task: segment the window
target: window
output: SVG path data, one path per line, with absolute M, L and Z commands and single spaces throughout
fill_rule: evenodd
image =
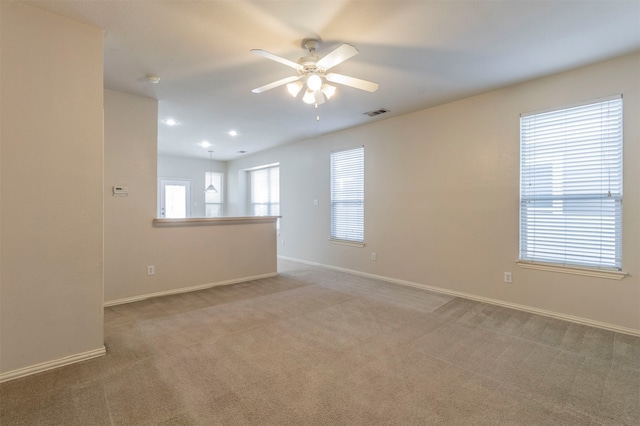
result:
M 279 165 L 270 165 L 250 171 L 251 214 L 257 216 L 280 216 L 279 189 Z
M 360 243 L 364 243 L 364 146 L 359 148 L 331 153 L 331 239 L 335 240 Z
M 521 116 L 521 132 L 520 199 L 520 260 L 597 268 L 621 270 L 622 174 L 622 97 L 618 97 L 564 109 Z
M 223 188 L 223 173 L 219 172 L 205 172 L 205 188 L 207 188 L 211 183 L 217 191 L 205 191 L 205 217 L 218 217 L 222 216 Z

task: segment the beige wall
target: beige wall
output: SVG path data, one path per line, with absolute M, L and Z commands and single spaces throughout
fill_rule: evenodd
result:
M 171 293 L 202 286 L 242 281 L 247 279 L 274 275 L 277 269 L 276 256 L 275 223 L 261 223 L 184 227 L 154 227 L 151 222 L 156 215 L 157 178 L 157 100 L 106 90 L 105 95 L 105 181 L 104 185 L 105 223 L 105 302 L 109 304 L 138 299 L 150 295 Z M 112 188 L 116 185 L 128 186 L 129 197 L 112 197 Z M 147 276 L 147 265 L 155 265 L 156 275 Z
M 100 30 L 17 3 L 2 1 L 0 5 L 1 21 L 1 89 L 0 105 L 1 174 L 0 344 L 0 378 L 39 364 L 46 368 L 59 360 L 71 357 L 95 356 L 103 351 L 103 240 L 102 171 L 103 35 Z
M 624 330 L 640 332 L 640 192 L 637 187 L 640 180 L 640 59 L 638 53 L 425 110 L 290 145 L 233 161 L 228 165 L 230 211 L 241 211 L 243 197 L 238 180 L 242 169 L 279 161 L 281 174 L 281 234 L 278 245 L 279 255 L 389 278 L 394 280 L 436 287 L 448 291 L 544 311 Z M 562 106 L 618 93 L 624 95 L 624 221 L 623 266 L 629 277 L 619 281 L 523 269 L 517 267 L 519 220 L 519 113 Z M 329 243 L 329 152 L 365 145 L 365 235 L 366 247 L 359 248 Z M 502 283 L 505 270 L 513 273 L 513 284 Z M 371 252 L 377 252 L 377 261 L 371 261 Z

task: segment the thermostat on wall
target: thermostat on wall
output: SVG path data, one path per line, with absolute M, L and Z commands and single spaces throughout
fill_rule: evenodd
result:
M 124 186 L 114 186 L 113 189 L 113 196 L 125 197 L 128 196 L 128 187 Z

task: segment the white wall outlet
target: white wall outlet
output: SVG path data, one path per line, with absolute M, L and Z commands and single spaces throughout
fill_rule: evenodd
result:
M 154 265 L 150 265 L 148 266 L 147 267 L 147 274 L 148 276 L 155 275 L 155 267 Z
M 377 259 L 377 254 L 374 252 L 372 252 L 371 255 L 371 259 L 372 261 L 376 261 Z
M 318 199 L 314 199 L 313 201 L 313 205 L 316 206 L 320 205 L 319 204 L 319 200 Z
M 285 246 L 285 242 L 284 239 L 281 239 L 281 246 L 284 247 Z
M 512 273 L 510 272 L 504 272 L 504 282 L 507 283 L 512 283 Z

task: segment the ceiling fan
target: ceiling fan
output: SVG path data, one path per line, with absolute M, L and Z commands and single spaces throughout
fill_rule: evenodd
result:
M 326 71 L 356 55 L 359 51 L 353 46 L 349 44 L 343 44 L 321 58 L 317 56 L 316 52 L 320 42 L 315 39 L 305 39 L 302 44 L 308 51 L 308 56 L 303 56 L 295 62 L 260 49 L 252 49 L 251 52 L 271 60 L 284 64 L 298 71 L 298 75 L 285 78 L 251 90 L 255 93 L 260 93 L 286 84 L 289 92 L 293 97 L 297 97 L 298 93 L 306 86 L 303 99 L 305 103 L 318 105 L 324 103 L 326 99 L 331 98 L 335 92 L 336 88 L 325 81 L 344 85 L 366 91 L 374 92 L 379 88 L 377 83 Z

